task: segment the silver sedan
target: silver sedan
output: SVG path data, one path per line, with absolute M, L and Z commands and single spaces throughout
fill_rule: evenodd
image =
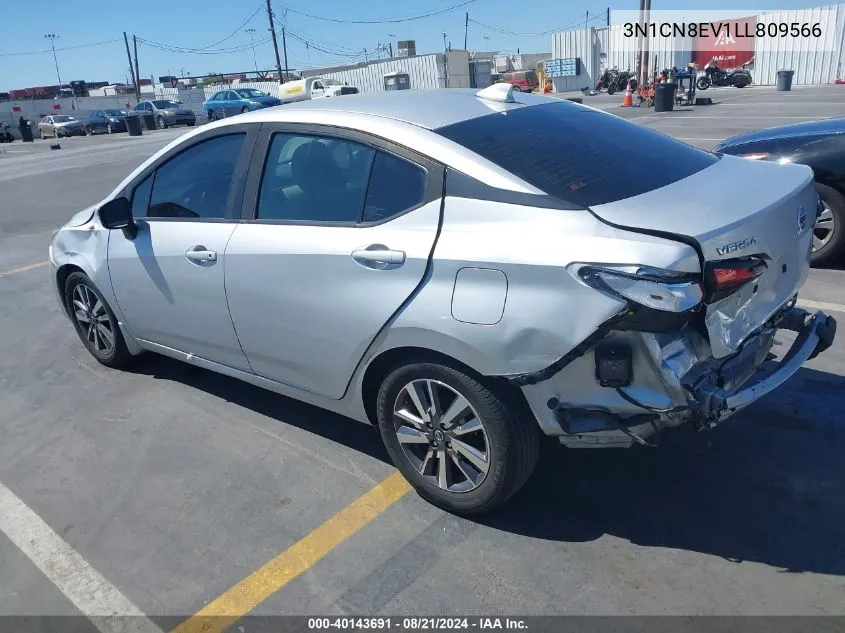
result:
M 57 232 L 50 246 L 53 283 L 59 302 L 91 355 L 107 366 L 118 367 L 144 351 L 167 355 L 378 426 L 393 462 L 423 497 L 454 512 L 479 513 L 494 509 L 517 491 L 532 473 L 542 433 L 572 447 L 651 445 L 661 428 L 687 423 L 711 428 L 782 384 L 809 358 L 831 346 L 836 322 L 821 312 L 809 314 L 795 307 L 797 292 L 805 280 L 819 203 L 808 167 L 759 163 L 707 153 L 590 108 L 497 85 L 483 90 L 408 91 L 313 101 L 250 113 L 197 129 L 171 143 L 132 172 L 105 200 L 79 213 Z M 800 332 L 788 352 L 775 363 L 770 352 L 780 329 Z

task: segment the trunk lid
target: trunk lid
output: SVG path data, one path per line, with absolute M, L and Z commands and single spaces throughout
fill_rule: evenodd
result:
M 706 322 L 714 356 L 723 357 L 733 353 L 746 338 L 794 296 L 808 275 L 813 225 L 817 211 L 817 197 L 810 168 L 797 165 L 781 165 L 726 156 L 711 166 L 677 182 L 631 198 L 591 207 L 594 214 L 604 221 L 627 229 L 673 235 L 682 241 L 695 242 L 706 264 L 740 258 L 757 257 L 766 262 L 768 268 L 755 283 L 750 283 L 731 295 L 707 306 Z

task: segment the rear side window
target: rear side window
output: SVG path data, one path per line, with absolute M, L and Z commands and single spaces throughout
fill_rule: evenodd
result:
M 419 205 L 426 199 L 426 172 L 418 166 L 390 154 L 378 152 L 374 161 L 368 187 L 363 217 L 363 222 L 372 222 L 386 219 Z
M 713 164 L 718 157 L 614 116 L 584 108 L 574 104 L 561 102 L 519 108 L 472 119 L 437 129 L 438 133 L 464 146 L 552 196 L 585 207 L 612 202 L 635 196 L 685 178 Z

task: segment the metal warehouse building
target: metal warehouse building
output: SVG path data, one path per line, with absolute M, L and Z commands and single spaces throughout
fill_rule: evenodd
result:
M 785 68 L 795 70 L 793 84 L 828 84 L 845 77 L 845 3 L 800 10 L 763 13 L 751 17 L 758 23 L 769 24 L 798 23 L 820 24 L 823 36 L 813 51 L 808 44 L 803 50 L 783 51 L 781 44 L 784 39 L 765 36 L 754 38 L 754 52 L 748 51 L 750 62 L 745 67 L 751 70 L 756 85 L 775 85 L 777 71 Z M 566 92 L 594 86 L 605 68 L 636 71 L 636 51 L 623 44 L 623 25 L 612 25 L 608 27 L 585 29 L 555 33 L 552 38 L 553 58 L 566 60 L 579 59 L 578 75 L 552 78 L 555 92 Z M 649 69 L 655 71 L 675 67 L 685 67 L 695 56 L 689 38 L 671 37 L 650 38 L 649 49 Z M 700 60 L 694 60 L 702 66 Z

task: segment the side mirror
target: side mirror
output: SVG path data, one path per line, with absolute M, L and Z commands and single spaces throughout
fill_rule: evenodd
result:
M 124 197 L 118 197 L 106 203 L 100 207 L 98 212 L 101 222 L 106 229 L 122 229 L 129 239 L 134 239 L 137 234 L 137 226 L 132 217 L 130 201 Z

